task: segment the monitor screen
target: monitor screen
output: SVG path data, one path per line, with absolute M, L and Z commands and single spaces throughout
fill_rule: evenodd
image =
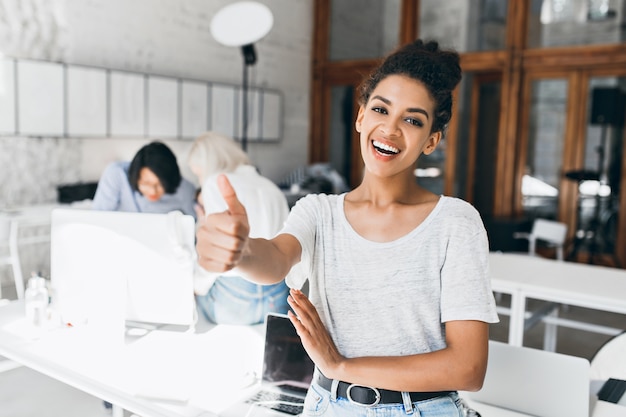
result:
M 74 209 L 55 209 L 52 214 L 51 235 L 51 280 L 53 308 L 60 314 L 61 320 L 68 324 L 86 323 L 92 317 L 107 317 L 107 310 L 123 309 L 125 304 L 125 317 L 127 321 L 162 324 L 191 325 L 194 319 L 193 273 L 196 260 L 194 244 L 195 234 L 195 223 L 193 217 L 179 212 L 164 214 L 116 212 Z

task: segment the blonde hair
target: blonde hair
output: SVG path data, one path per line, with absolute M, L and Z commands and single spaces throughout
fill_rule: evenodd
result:
M 250 165 L 250 161 L 248 156 L 232 138 L 223 135 L 215 132 L 210 131 L 204 133 L 197 137 L 192 145 L 188 155 L 187 162 L 192 170 L 197 170 L 196 174 L 199 174 L 199 180 L 201 185 L 210 176 L 218 173 L 227 172 L 232 172 L 238 167 L 242 165 Z

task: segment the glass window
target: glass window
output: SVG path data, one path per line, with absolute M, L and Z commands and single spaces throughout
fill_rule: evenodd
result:
M 459 91 L 459 103 L 456 110 L 458 121 L 455 166 L 452 195 L 471 201 L 480 212 L 484 215 L 492 213 L 495 157 L 499 118 L 492 115 L 499 114 L 501 83 L 498 74 L 480 75 L 465 73 Z M 421 155 L 417 163 L 416 176 L 420 185 L 437 194 L 445 194 L 445 163 L 449 151 L 447 137 L 443 137 L 435 152 L 430 155 Z M 472 120 L 478 121 L 475 132 L 471 132 Z M 478 108 L 472 105 L 478 102 Z
M 467 74 L 464 78 L 468 84 L 467 92 L 459 102 L 460 124 L 458 129 L 459 139 L 459 146 L 457 150 L 457 171 L 455 180 L 461 183 L 466 182 L 465 187 L 466 191 L 465 195 L 460 193 L 461 197 L 470 200 L 483 217 L 490 217 L 493 213 L 493 200 L 498 132 L 499 128 L 499 119 L 501 91 L 501 78 L 496 74 L 486 76 Z M 469 162 L 467 155 L 471 155 L 473 159 L 471 166 L 467 166 Z M 472 127 L 471 120 L 476 120 L 476 125 Z M 479 103 L 477 107 L 473 106 L 475 102 Z M 478 97 L 471 97 L 477 93 Z M 471 126 L 475 131 L 470 131 Z M 468 144 L 463 146 L 463 142 Z
M 331 5 L 330 34 L 329 56 L 331 61 L 345 60 L 369 59 L 382 57 L 393 50 L 399 43 L 400 12 L 401 0 L 332 0 Z
M 537 80 L 532 83 L 529 124 L 525 170 L 522 180 L 522 205 L 524 213 L 532 217 L 557 218 L 559 187 L 561 177 L 567 107 L 567 80 Z
M 463 0 L 420 0 L 420 8 L 419 37 L 425 39 L 435 39 L 442 45 L 455 48 L 458 52 L 472 52 L 504 49 L 506 36 L 506 19 L 508 7 L 508 0 L 475 0 L 471 1 Z
M 351 178 L 352 134 L 355 128 L 354 122 L 356 117 L 353 113 L 353 102 L 354 88 L 351 86 L 333 86 L 331 89 L 330 134 L 329 157 L 331 166 L 347 181 Z
M 445 160 L 447 152 L 447 142 L 444 138 L 439 144 L 435 150 L 435 151 L 428 155 L 422 155 L 418 158 L 415 173 L 419 185 L 436 194 L 440 195 L 444 195 L 445 177 Z
M 591 255 L 603 253 L 611 253 L 615 250 L 618 214 L 619 194 L 621 186 L 621 164 L 623 152 L 624 123 L 626 96 L 626 78 L 592 78 L 589 83 L 588 112 L 588 123 L 586 132 L 584 166 L 582 170 L 570 173 L 569 177 L 578 180 L 579 186 L 577 242 L 579 247 L 584 245 Z
M 626 38 L 626 27 L 623 23 L 624 6 L 622 1 L 610 0 L 532 0 L 530 9 L 528 37 L 528 47 L 533 48 L 581 45 L 622 43 Z

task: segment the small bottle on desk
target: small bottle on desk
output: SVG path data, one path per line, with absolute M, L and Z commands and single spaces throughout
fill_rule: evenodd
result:
M 47 309 L 49 301 L 49 295 L 47 287 L 46 280 L 37 273 L 33 273 L 31 278 L 28 280 L 28 284 L 25 293 L 25 302 L 26 318 L 28 323 L 37 327 L 41 327 L 45 324 L 47 317 Z

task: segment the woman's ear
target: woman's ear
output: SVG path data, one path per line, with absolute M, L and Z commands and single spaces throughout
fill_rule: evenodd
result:
M 434 132 L 429 138 L 423 150 L 423 154 L 428 155 L 432 153 L 435 150 L 442 138 L 442 133 L 443 132 L 439 131 L 438 132 Z
M 361 127 L 362 121 L 364 114 L 364 110 L 363 106 L 360 106 L 358 112 L 357 117 L 355 123 L 355 127 L 356 131 L 360 133 L 361 131 Z

